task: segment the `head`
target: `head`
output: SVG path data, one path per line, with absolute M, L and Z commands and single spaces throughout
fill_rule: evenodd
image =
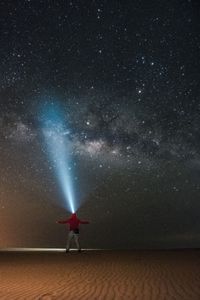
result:
M 72 213 L 71 218 L 76 219 L 77 217 L 76 213 Z

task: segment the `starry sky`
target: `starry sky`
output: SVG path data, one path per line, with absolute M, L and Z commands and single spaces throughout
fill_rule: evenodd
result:
M 41 107 L 61 105 L 71 151 L 71 157 L 75 168 L 72 179 L 77 193 L 77 201 L 81 204 L 78 213 L 79 217 L 91 221 L 90 225 L 83 225 L 81 229 L 82 247 L 101 248 L 141 248 L 200 247 L 200 132 L 200 96 L 199 83 L 200 53 L 200 5 L 198 0 L 172 0 L 166 1 L 152 0 L 122 1 L 38 0 L 2 1 L 0 3 L 0 194 L 0 216 L 1 224 L 0 247 L 65 247 L 66 229 L 64 225 L 57 225 L 55 220 L 67 218 L 69 214 L 63 206 L 63 196 L 45 145 L 41 120 Z

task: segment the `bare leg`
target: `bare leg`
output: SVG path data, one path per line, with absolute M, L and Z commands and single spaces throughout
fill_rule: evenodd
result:
M 66 247 L 66 252 L 69 251 L 71 240 L 73 237 L 73 233 L 71 230 L 68 235 Z
M 81 251 L 81 248 L 79 240 L 79 234 L 74 234 L 74 237 L 76 245 L 78 250 Z

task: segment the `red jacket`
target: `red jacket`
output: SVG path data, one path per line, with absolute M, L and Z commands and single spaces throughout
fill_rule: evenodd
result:
M 79 224 L 89 224 L 89 222 L 87 221 L 83 221 L 77 218 L 76 214 L 72 214 L 72 215 L 69 219 L 61 221 L 58 221 L 58 223 L 63 224 L 69 224 L 69 228 L 70 232 L 72 230 L 78 229 L 79 228 Z

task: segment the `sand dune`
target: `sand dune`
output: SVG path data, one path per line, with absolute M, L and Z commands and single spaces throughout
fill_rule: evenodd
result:
M 156 299 L 163 300 L 176 300 L 180 299 L 195 300 L 200 300 L 200 250 L 183 250 L 181 251 L 101 251 L 77 253 L 73 252 L 66 254 L 61 252 L 43 253 L 28 253 L 4 252 L 0 253 L 0 300 L 7 299 L 13 300 L 18 299 L 33 299 L 43 300 L 56 299 L 60 300 L 107 299 L 131 299 L 152 300 Z

